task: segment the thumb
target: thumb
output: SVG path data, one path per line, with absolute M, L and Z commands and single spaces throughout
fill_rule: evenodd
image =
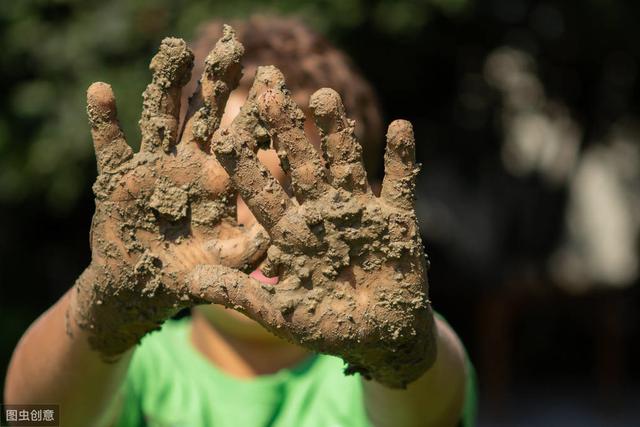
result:
M 243 268 L 257 264 L 265 255 L 270 243 L 270 237 L 264 229 L 259 223 L 255 223 L 254 225 L 248 228 L 241 228 L 234 226 L 231 230 L 223 229 L 223 233 L 228 233 L 230 236 L 221 236 L 207 243 L 205 247 L 215 258 L 221 264 L 230 267 L 239 268 Z
M 199 265 L 193 269 L 187 280 L 187 286 L 194 301 L 203 304 L 210 303 L 223 305 L 243 313 L 280 337 L 287 338 L 286 327 L 287 321 L 279 308 L 282 304 L 280 295 L 276 293 L 274 287 L 264 284 L 237 270 L 228 267 L 217 265 Z

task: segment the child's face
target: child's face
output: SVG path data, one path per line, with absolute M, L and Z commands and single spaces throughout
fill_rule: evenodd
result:
M 204 305 L 195 308 L 202 314 L 215 326 L 223 332 L 241 338 L 265 341 L 279 341 L 280 339 L 271 334 L 254 321 L 234 310 L 227 309 L 218 305 Z M 261 162 L 282 185 L 287 193 L 291 195 L 291 186 L 288 178 L 280 166 L 279 159 L 274 149 L 258 151 L 258 157 Z M 221 123 L 221 129 L 229 126 L 240 110 L 245 101 L 247 94 L 234 92 L 230 96 Z M 254 225 L 256 219 L 242 199 L 238 197 L 237 208 L 237 215 L 238 223 L 247 226 Z M 313 124 L 313 120 L 307 113 L 307 119 L 305 130 L 308 140 L 320 151 L 320 138 Z M 258 269 L 251 275 L 258 280 L 267 281 Z M 272 279 L 269 284 L 277 283 Z

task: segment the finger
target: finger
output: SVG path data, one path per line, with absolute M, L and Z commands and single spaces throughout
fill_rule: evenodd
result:
M 194 57 L 184 40 L 176 38 L 165 38 L 162 42 L 158 52 L 153 58 L 149 67 L 153 74 L 152 81 L 147 87 L 143 95 L 143 110 L 140 122 L 142 137 L 141 150 L 148 151 L 154 151 L 161 149 L 167 153 L 171 151 L 177 140 L 180 106 L 181 89 L 190 80 Z
M 257 102 L 258 97 L 266 91 L 281 82 L 281 74 L 269 72 L 272 67 L 258 67 L 255 77 L 246 100 L 237 116 L 234 119 L 231 125 L 235 130 L 246 134 L 248 143 L 251 149 L 255 152 L 260 148 L 269 150 L 271 141 L 267 131 L 262 124 L 258 113 Z
M 314 116 L 315 122 L 321 133 L 323 153 L 331 174 L 331 182 L 334 187 L 338 187 L 357 194 L 366 193 L 368 188 L 367 177 L 362 157 L 362 149 L 355 136 L 355 122 L 347 118 L 342 101 L 338 93 L 332 89 L 324 88 L 317 91 L 311 96 L 309 104 Z
M 189 291 L 196 302 L 219 304 L 239 311 L 261 324 L 272 332 L 279 336 L 286 338 L 290 328 L 286 326 L 288 322 L 284 316 L 290 306 L 283 303 L 283 299 L 277 291 L 277 287 L 264 284 L 237 270 L 222 266 L 204 265 L 195 268 L 188 280 Z
M 98 167 L 98 173 L 109 172 L 121 165 L 124 162 L 132 157 L 132 151 L 126 141 L 118 120 L 115 99 L 111 86 L 105 83 L 98 82 L 92 84 L 87 91 L 87 109 Z
M 385 156 L 385 175 L 383 181 L 381 193 L 381 197 L 386 203 L 402 209 L 413 210 L 415 205 L 415 179 L 419 171 L 419 166 L 415 161 L 415 140 L 411 123 L 405 120 L 396 120 L 389 125 L 387 135 L 387 144 Z
M 261 67 L 260 72 L 267 75 L 271 75 L 272 85 L 257 98 L 257 105 L 260 118 L 270 134 L 271 139 L 280 159 L 282 168 L 291 175 L 293 191 L 300 204 L 309 199 L 317 199 L 328 192 L 330 188 L 327 178 L 326 170 L 318 153 L 312 145 L 307 141 L 304 129 L 305 116 L 301 109 L 295 104 L 284 84 L 284 78 L 277 68 L 271 67 Z
M 273 74 L 261 72 L 264 67 L 259 67 L 251 89 L 248 98 L 228 129 L 216 131 L 212 140 L 212 151 L 229 176 L 232 183 L 260 224 L 269 232 L 292 206 L 291 200 L 272 174 L 267 170 L 258 159 L 256 153 L 259 145 L 269 141 L 267 131 L 260 125 L 256 104 L 256 98 L 274 84 Z
M 244 269 L 248 267 L 257 265 L 263 259 L 270 244 L 270 237 L 259 223 L 256 223 L 245 231 L 228 238 L 221 238 L 213 239 L 204 246 L 218 261 L 222 265 L 239 269 Z M 233 226 L 236 230 L 238 226 Z
M 221 265 L 235 269 L 246 271 L 258 265 L 265 256 L 270 243 L 270 237 L 258 223 L 246 230 L 240 228 L 235 224 L 223 224 L 216 231 L 216 235 L 209 236 L 194 234 L 190 240 L 190 245 L 172 245 L 166 250 L 175 264 L 181 271 L 190 271 L 195 265 L 206 264 Z
M 209 153 L 194 153 L 189 150 L 179 151 L 184 157 L 182 162 L 185 168 L 190 168 L 191 174 L 186 176 L 186 181 L 195 179 L 198 183 L 197 190 L 191 190 L 200 199 L 201 203 L 197 203 L 195 198 L 191 203 L 191 218 L 193 223 L 209 231 L 212 226 L 221 222 L 227 222 L 236 223 L 237 215 L 237 191 L 230 180 L 227 173 L 214 156 Z
M 219 126 L 230 92 L 236 88 L 242 75 L 241 59 L 244 52 L 244 47 L 236 38 L 234 30 L 226 24 L 223 29 L 223 36 L 216 44 L 205 60 L 205 68 L 197 90 L 191 99 L 182 139 L 189 142 L 197 142 L 208 152 L 207 148 L 211 137 Z
M 253 149 L 254 141 L 250 133 L 244 129 L 234 120 L 229 129 L 219 130 L 215 133 L 212 139 L 212 150 L 219 162 L 228 174 L 233 185 L 238 191 L 245 202 L 260 224 L 269 232 L 292 206 L 291 200 L 277 181 L 259 161 Z
M 266 149 L 270 148 L 270 137 L 266 129 L 261 124 L 256 103 L 258 97 L 266 91 L 282 81 L 280 72 L 274 73 L 268 72 L 272 67 L 258 67 L 254 80 L 246 100 L 230 126 L 238 135 L 242 135 L 243 142 L 247 144 L 253 152 L 257 152 L 259 148 Z

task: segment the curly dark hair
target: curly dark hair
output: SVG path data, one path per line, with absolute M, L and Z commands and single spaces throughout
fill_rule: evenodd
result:
M 369 178 L 378 177 L 382 155 L 382 116 L 377 97 L 373 89 L 346 55 L 297 18 L 259 15 L 243 20 L 233 20 L 229 22 L 218 20 L 209 21 L 202 25 L 191 45 L 195 55 L 195 65 L 193 75 L 199 77 L 203 70 L 204 59 L 221 36 L 224 23 L 229 23 L 234 29 L 238 38 L 245 47 L 245 54 L 243 58 L 244 73 L 238 89 L 248 91 L 253 81 L 257 67 L 263 65 L 274 65 L 282 71 L 286 79 L 286 83 L 297 103 L 308 113 L 309 96 L 322 87 L 330 87 L 340 93 L 348 116 L 356 121 L 356 133 L 363 147 L 363 155 Z M 183 93 L 192 94 L 198 79 L 194 78 Z

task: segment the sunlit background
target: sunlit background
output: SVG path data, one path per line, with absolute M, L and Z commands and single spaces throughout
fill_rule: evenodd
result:
M 2 375 L 17 340 L 29 324 L 68 289 L 89 261 L 88 233 L 93 207 L 91 187 L 96 172 L 85 112 L 85 87 L 99 79 L 113 84 L 125 132 L 135 141 L 143 90 L 149 79 L 148 62 L 163 36 L 174 35 L 190 39 L 200 23 L 212 18 L 242 17 L 265 12 L 299 16 L 352 57 L 379 94 L 387 120 L 406 118 L 414 123 L 423 170 L 420 177 L 418 211 L 431 262 L 432 301 L 460 334 L 478 372 L 480 392 L 480 426 L 630 426 L 639 424 L 640 382 L 639 256 L 640 206 L 640 24 L 640 1 L 424 0 L 226 1 L 138 1 L 24 0 L 0 2 L 0 369 Z

